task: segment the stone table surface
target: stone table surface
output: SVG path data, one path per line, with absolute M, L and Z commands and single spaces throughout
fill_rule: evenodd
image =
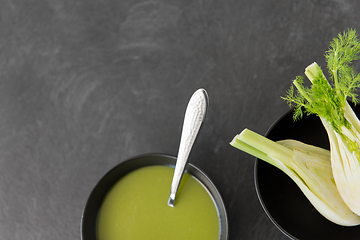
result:
M 230 225 L 230 239 L 258 240 L 275 239 L 288 239 L 271 222 L 262 208 L 256 194 L 254 183 L 254 157 L 229 146 L 231 139 L 245 127 L 264 135 L 274 121 L 290 109 L 280 97 L 286 94 L 295 76 L 303 73 L 305 67 L 315 61 L 324 66 L 324 54 L 331 39 L 348 28 L 360 28 L 360 4 L 355 0 L 304 1 L 286 0 L 192 0 L 145 1 L 135 0 L 81 0 L 75 1 L 53 0 L 24 1 L 2 0 L 0 11 L 0 240 L 18 239 L 35 240 L 80 240 L 80 221 L 83 208 L 94 185 L 111 168 L 132 156 L 153 152 L 177 154 L 185 108 L 192 93 L 199 88 L 206 88 L 210 99 L 208 114 L 190 156 L 189 161 L 207 173 L 221 192 L 227 208 Z

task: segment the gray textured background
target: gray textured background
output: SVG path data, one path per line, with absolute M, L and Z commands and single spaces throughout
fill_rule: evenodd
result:
M 48 240 L 79 239 L 79 227 L 82 210 L 93 186 L 109 169 L 131 156 L 151 152 L 161 152 L 176 155 L 186 106 L 191 94 L 200 87 L 207 89 L 210 99 L 209 111 L 189 161 L 206 172 L 221 192 L 228 209 L 231 239 L 259 240 L 270 239 L 287 239 L 270 221 L 262 209 L 255 192 L 253 176 L 254 158 L 229 146 L 229 141 L 245 127 L 263 134 L 277 118 L 289 109 L 282 99 L 295 76 L 301 74 L 306 66 L 314 61 L 324 66 L 323 55 L 331 39 L 348 28 L 360 28 L 360 5 L 358 1 L 334 0 L 301 1 L 289 0 L 170 0 L 166 1 L 112 0 L 97 1 L 91 0 L 68 1 L 60 0 L 42 0 L 34 1 L 0 0 L 0 239 Z

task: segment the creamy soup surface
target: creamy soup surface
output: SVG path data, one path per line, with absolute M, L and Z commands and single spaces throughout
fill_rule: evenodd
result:
M 128 240 L 146 239 L 201 240 L 219 240 L 220 236 L 220 223 L 217 209 L 212 198 L 202 184 L 196 179 L 185 172 L 179 188 L 174 207 L 168 207 L 167 202 L 169 197 L 174 168 L 166 166 L 149 166 L 141 168 L 129 173 L 119 180 L 109 192 L 105 198 L 100 209 L 98 219 L 98 240 Z

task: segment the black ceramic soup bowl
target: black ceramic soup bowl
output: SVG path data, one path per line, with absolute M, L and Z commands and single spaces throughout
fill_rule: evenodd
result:
M 124 176 L 134 170 L 148 166 L 159 165 L 175 167 L 176 161 L 176 157 L 164 154 L 147 154 L 134 157 L 119 164 L 103 176 L 93 189 L 84 208 L 81 220 L 81 240 L 97 240 L 97 220 L 99 211 L 102 203 L 105 197 L 114 184 Z M 219 192 L 209 178 L 199 169 L 190 163 L 188 163 L 186 167 L 185 171 L 200 181 L 212 197 L 217 209 L 220 222 L 220 240 L 228 240 L 228 221 L 226 209 L 223 201 Z

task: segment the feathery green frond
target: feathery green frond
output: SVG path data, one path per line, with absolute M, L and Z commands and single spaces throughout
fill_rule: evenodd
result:
M 291 106 L 295 106 L 294 119 L 300 119 L 304 114 L 302 108 L 307 113 L 314 114 L 327 120 L 332 126 L 336 132 L 341 133 L 341 126 L 350 127 L 344 116 L 344 109 L 347 99 L 351 99 L 354 103 L 358 103 L 356 89 L 360 87 L 360 75 L 355 73 L 351 64 L 360 58 L 360 42 L 355 30 L 350 29 L 342 34 L 330 42 L 330 46 L 325 56 L 330 77 L 330 81 L 328 81 L 319 65 L 314 63 L 306 67 L 305 74 L 312 83 L 311 87 L 304 87 L 302 77 L 297 77 L 294 82 L 297 92 L 296 94 L 293 87 L 289 90 L 287 96 L 282 98 Z

